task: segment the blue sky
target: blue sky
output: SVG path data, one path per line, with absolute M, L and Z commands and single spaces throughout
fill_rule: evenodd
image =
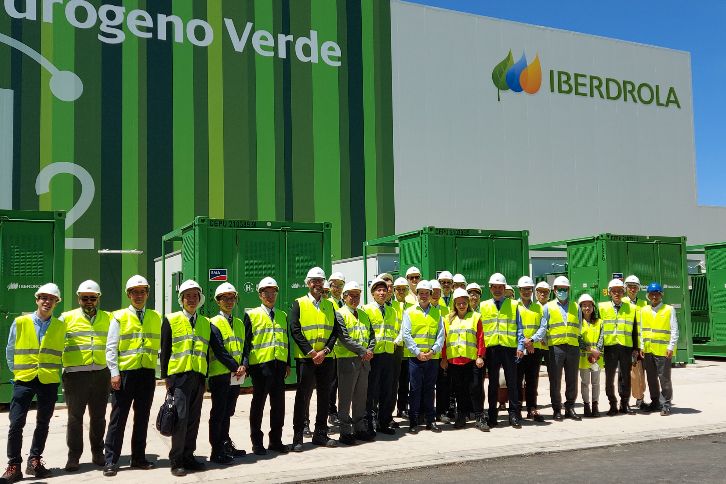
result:
M 489 0 L 407 0 L 412 2 L 476 14 L 603 36 L 688 51 L 691 55 L 698 192 L 698 204 L 726 206 L 726 89 L 724 85 L 726 74 L 726 0 L 701 0 L 697 2 L 669 0 L 611 0 L 605 3 L 564 0 L 549 2 L 538 0 L 521 0 L 514 2 L 496 2 Z

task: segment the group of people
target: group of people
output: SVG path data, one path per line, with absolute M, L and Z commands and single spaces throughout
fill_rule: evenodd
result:
M 487 282 L 492 298 L 482 301 L 482 287 L 443 270 L 434 281 L 423 280 L 419 269 L 412 267 L 396 280 L 386 273 L 375 278 L 368 289 L 373 302 L 361 306 L 362 286 L 337 272 L 327 279 L 323 270 L 314 266 L 304 279 L 309 293 L 294 300 L 288 313 L 277 307 L 279 288 L 273 277 L 266 277 L 256 286 L 261 305 L 235 317 L 238 294 L 232 283 L 219 284 L 213 295 L 219 312 L 209 319 L 197 310 L 206 303 L 201 286 L 191 279 L 181 284 L 177 293 L 181 310 L 164 316 L 146 306 L 150 286 L 143 276 L 131 276 L 125 287 L 130 306 L 111 313 L 99 309 L 101 290 L 96 281 L 83 281 L 77 291 L 79 307 L 56 318 L 53 313 L 62 296 L 57 285 L 46 283 L 35 293 L 36 311 L 16 318 L 10 329 L 6 354 L 15 381 L 9 415 L 7 483 L 22 479 L 22 434 L 32 399 L 37 399 L 37 418 L 25 473 L 41 479 L 51 474 L 41 460 L 61 380 L 68 408 L 66 471 L 77 471 L 83 448 L 82 418 L 87 407 L 90 419 L 89 439 L 93 462 L 109 477 L 117 474 L 126 423 L 132 406 L 135 412 L 131 443 L 131 468 L 150 469 L 156 465 L 146 458 L 146 436 L 154 392 L 157 361 L 176 415 L 169 456 L 173 476 L 204 469 L 206 465 L 194 456 L 205 389 L 211 393 L 209 436 L 212 463 L 227 464 L 247 453 L 230 439 L 230 418 L 235 412 L 240 383 L 251 376 L 250 437 L 254 454 L 303 452 L 304 437 L 311 437 L 314 445 L 330 447 L 374 440 L 377 433 L 395 434 L 399 425 L 393 414 L 408 420 L 408 433 L 418 433 L 420 426 L 437 433 L 442 422 L 462 429 L 470 419 L 481 432 L 498 426 L 500 370 L 506 382 L 509 425 L 521 429 L 523 399 L 529 420 L 543 422 L 537 402 L 540 366 L 546 362 L 554 420 L 581 419 L 575 410 L 579 375 L 585 417 L 598 417 L 599 375 L 604 366 L 609 415 L 631 414 L 631 372 L 637 383 L 632 392 L 640 409 L 670 415 L 672 392 L 670 369 L 679 334 L 674 307 L 663 303 L 663 287 L 655 281 L 647 286 L 647 302 L 637 297 L 642 287 L 635 276 L 609 282 L 609 300 L 598 304 L 586 293 L 574 302 L 569 282 L 563 275 L 555 279 L 553 287 L 524 275 L 518 282 L 519 300 L 503 275 L 495 272 Z M 292 446 L 281 442 L 285 415 L 285 383 L 294 356 L 298 380 L 294 404 Z M 261 426 L 266 399 L 270 400 L 270 429 L 266 447 Z M 317 397 L 314 431 L 310 432 L 310 400 L 315 389 Z M 489 411 L 484 411 L 484 379 L 488 375 Z M 652 402 L 643 403 L 645 374 Z M 109 392 L 112 406 L 107 430 L 105 418 Z M 339 429 L 339 440 L 331 439 L 329 423 Z M 565 375 L 564 414 L 561 390 L 562 370 Z

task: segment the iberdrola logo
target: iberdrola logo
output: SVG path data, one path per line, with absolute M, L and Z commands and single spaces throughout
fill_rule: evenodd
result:
M 492 72 L 492 80 L 497 90 L 498 102 L 500 99 L 500 91 L 504 91 L 511 90 L 518 93 L 523 91 L 529 94 L 534 94 L 540 89 L 542 78 L 541 67 L 538 55 L 536 55 L 533 61 L 528 65 L 524 52 L 520 59 L 514 64 L 511 49 L 507 56 L 499 63 L 494 68 Z

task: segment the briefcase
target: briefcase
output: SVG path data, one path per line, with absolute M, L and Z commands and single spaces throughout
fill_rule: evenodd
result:
M 156 428 L 161 434 L 168 437 L 172 436 L 177 420 L 177 413 L 173 393 L 168 392 L 162 405 L 160 406 L 156 421 Z

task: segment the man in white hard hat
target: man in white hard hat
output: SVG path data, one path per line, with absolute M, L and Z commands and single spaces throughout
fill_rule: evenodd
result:
M 410 382 L 409 407 L 410 433 L 416 433 L 419 419 L 422 415 L 426 419 L 426 429 L 436 432 L 442 431 L 435 422 L 434 393 L 439 365 L 440 353 L 444 343 L 444 332 L 443 319 L 439 310 L 432 307 L 431 302 L 431 284 L 425 280 L 419 282 L 417 286 L 418 303 L 405 311 L 403 316 L 401 332 L 405 346 L 405 354 L 409 359 L 409 374 Z
M 451 381 L 448 374 L 448 370 L 439 366 L 438 371 L 435 394 L 436 410 L 437 420 L 443 423 L 450 423 L 455 416 L 456 408 L 456 403 L 451 388 Z M 434 309 L 438 309 L 443 319 L 449 314 L 450 309 L 441 298 L 442 290 L 440 283 L 436 280 L 431 280 L 430 282 L 432 289 L 431 304 Z
M 110 390 L 110 373 L 106 361 L 106 343 L 111 318 L 108 312 L 98 309 L 101 296 L 100 286 L 94 281 L 88 280 L 80 284 L 77 291 L 79 308 L 62 314 L 59 319 L 66 324 L 66 346 L 63 356 L 64 373 L 62 378 L 68 414 L 67 432 L 68 458 L 65 468 L 69 473 L 79 470 L 79 460 L 83 452 L 83 417 L 87 408 L 89 416 L 89 438 L 93 463 L 101 467 L 105 466 L 104 441 L 106 409 Z
M 358 308 L 362 289 L 356 281 L 348 281 L 343 288 L 344 307 L 338 312 L 344 322 L 337 330 L 346 336 L 337 339 L 334 351 L 336 355 L 339 386 L 340 414 L 340 442 L 346 445 L 354 445 L 356 440 L 373 441 L 376 432 L 370 428 L 366 419 L 366 408 L 370 370 L 376 344 L 375 331 L 366 312 Z
M 580 318 L 579 307 L 570 297 L 570 283 L 566 276 L 558 276 L 553 284 L 556 299 L 547 303 L 543 308 L 539 328 L 533 336 L 524 340 L 530 352 L 534 351 L 534 344 L 547 342 L 550 353 L 550 394 L 554 420 L 563 421 L 562 406 L 561 382 L 563 369 L 565 374 L 565 388 L 564 417 L 580 422 L 581 418 L 576 412 L 574 407 L 578 392 L 581 323 Z
M 209 354 L 207 386 L 211 395 L 212 404 L 209 420 L 209 439 L 212 451 L 210 461 L 220 464 L 231 464 L 234 458 L 246 455 L 246 450 L 237 449 L 229 434 L 231 416 L 235 414 L 237 400 L 239 395 L 239 387 L 246 375 L 246 368 L 242 363 L 245 330 L 243 321 L 232 314 L 238 300 L 238 292 L 232 284 L 226 282 L 219 285 L 215 291 L 215 301 L 219 308 L 219 313 L 210 319 L 210 346 L 224 348 L 218 355 L 214 351 Z M 230 383 L 234 376 L 235 384 Z
M 498 424 L 498 416 L 497 397 L 499 389 L 499 371 L 503 368 L 508 393 L 509 403 L 508 409 L 510 425 L 516 429 L 521 428 L 521 422 L 517 378 L 517 364 L 524 354 L 524 340 L 521 316 L 516 302 L 503 296 L 506 286 L 506 278 L 500 273 L 494 273 L 489 280 L 489 288 L 493 297 L 481 304 L 481 316 L 486 347 L 486 361 L 489 378 L 488 392 L 489 396 L 488 425 L 495 428 Z
M 265 277 L 256 286 L 261 303 L 259 307 L 246 311 L 244 319 L 246 341 L 244 347 L 243 366 L 247 369 L 252 381 L 253 392 L 250 408 L 250 434 L 253 452 L 257 455 L 266 455 L 268 449 L 283 454 L 287 454 L 290 448 L 282 443 L 282 432 L 285 415 L 285 380 L 289 375 L 291 368 L 288 335 L 287 315 L 283 310 L 275 308 L 279 291 L 278 283 L 271 277 Z M 263 434 L 261 427 L 265 403 L 268 395 L 270 399 L 270 417 L 269 446 L 265 448 L 263 442 Z
M 551 291 L 550 285 L 545 281 L 539 281 L 535 287 L 535 295 L 537 303 L 543 308 L 549 302 Z M 549 348 L 546 340 L 540 343 L 543 347 L 542 350 L 543 361 L 549 378 L 550 374 L 549 369 L 550 355 Z
M 470 283 L 466 286 L 466 290 L 469 296 L 470 301 L 470 305 L 473 311 L 479 312 L 480 308 L 482 292 L 480 285 L 474 282 L 475 283 Z
M 447 271 L 442 271 L 438 277 L 438 281 L 441 287 L 441 298 L 443 301 L 443 305 L 447 306 L 450 311 L 453 307 L 453 276 L 451 272 Z
M 117 474 L 126 425 L 132 404 L 134 409 L 134 417 L 131 441 L 131 467 L 146 470 L 154 468 L 156 464 L 146 459 L 147 431 L 156 384 L 155 371 L 160 342 L 161 316 L 155 310 L 145 308 L 149 295 L 149 283 L 143 276 L 133 275 L 126 283 L 126 295 L 130 302 L 129 307 L 113 312 L 106 344 L 106 358 L 111 377 L 111 414 L 105 441 L 105 459 L 104 476 L 111 477 Z
M 336 310 L 341 309 L 344 305 L 342 294 L 344 286 L 346 281 L 344 275 L 339 272 L 334 272 L 327 281 L 329 282 L 330 288 L 330 294 L 329 299 L 334 305 Z
M 466 278 L 462 275 L 462 274 L 458 273 L 453 276 L 452 281 L 453 281 L 452 286 L 452 290 L 459 288 L 465 289 L 467 284 Z
M 413 266 L 408 268 L 405 275 L 409 288 L 408 293 L 405 298 L 406 302 L 413 306 L 417 304 L 416 289 L 417 284 L 422 280 L 421 273 L 417 267 Z
M 394 297 L 391 301 L 392 306 L 396 313 L 398 327 L 399 331 L 394 343 L 396 347 L 394 353 L 394 358 L 399 368 L 398 374 L 394 373 L 393 380 L 393 387 L 394 387 L 391 410 L 392 413 L 395 405 L 397 412 L 397 417 L 402 418 L 408 418 L 408 398 L 409 386 L 408 359 L 404 357 L 404 346 L 400 329 L 404 311 L 412 306 L 407 300 L 409 289 L 407 279 L 400 277 L 393 282 Z M 398 422 L 393 421 L 390 425 L 395 428 L 399 426 Z
M 337 405 L 338 393 L 337 358 L 333 358 L 333 363 L 335 367 L 334 374 L 330 387 L 328 414 L 329 414 L 328 421 L 331 426 L 336 427 L 340 424 Z M 333 304 L 336 311 L 340 310 L 345 304 L 343 300 L 342 294 L 345 282 L 345 278 L 343 274 L 339 272 L 334 272 L 328 280 L 330 284 L 331 293 L 328 298 Z M 308 422 L 309 424 L 309 415 Z
M 638 348 L 638 322 L 635 310 L 631 304 L 623 300 L 625 290 L 623 281 L 617 278 L 610 281 L 608 287 L 609 301 L 599 303 L 599 314 L 602 321 L 602 329 L 606 383 L 605 381 L 606 391 L 610 406 L 607 416 L 616 416 L 618 412 L 631 415 L 635 413 L 629 405 L 631 386 L 630 371 L 632 363 L 639 353 Z M 622 385 L 619 385 L 620 406 L 619 408 L 614 386 L 616 371 L 622 376 Z
M 219 360 L 224 360 L 225 347 L 219 345 L 219 341 L 211 337 L 211 324 L 209 319 L 198 311 L 206 301 L 201 287 L 195 280 L 186 280 L 179 286 L 178 301 L 183 310 L 166 315 L 162 321 L 159 359 L 161 378 L 165 379 L 167 392 L 173 395 L 177 411 L 177 419 L 171 439 L 169 458 L 172 476 L 182 477 L 188 472 L 204 470 L 206 466 L 194 456 L 200 421 L 203 397 L 205 389 L 205 378 L 208 372 L 209 351 L 211 350 Z M 229 365 L 229 371 L 236 370 L 239 366 Z
M 396 346 L 394 342 L 400 330 L 396 312 L 392 306 L 387 304 L 388 285 L 384 279 L 376 278 L 372 283 L 370 289 L 373 301 L 362 308 L 368 317 L 375 334 L 374 358 L 370 361 L 370 368 L 366 406 L 366 414 L 368 422 L 368 430 L 372 432 L 378 431 L 390 435 L 395 434 L 395 430 L 391 427 L 393 406 L 391 402 L 393 398 L 393 378 L 400 370 L 400 363 L 394 360 L 394 355 Z
M 334 353 L 332 353 L 337 338 L 336 321 L 339 317 L 332 302 L 322 297 L 322 288 L 326 275 L 321 267 L 313 267 L 308 271 L 305 282 L 309 290 L 308 294 L 293 301 L 289 316 L 292 337 L 296 344 L 294 350 L 298 374 L 298 382 L 295 398 L 293 418 L 293 438 L 292 451 L 303 452 L 303 434 L 313 388 L 317 393 L 317 409 L 315 421 L 315 430 L 312 441 L 315 446 L 336 447 L 338 442 L 329 438 L 327 426 L 331 384 L 335 376 Z
M 645 410 L 647 406 L 644 401 L 646 386 L 646 380 L 643 363 L 643 358 L 638 354 L 635 364 L 631 366 L 631 394 L 636 399 L 635 406 L 641 410 Z M 644 298 L 639 298 L 639 293 L 641 289 L 641 284 L 639 278 L 634 275 L 627 276 L 624 282 L 626 291 L 626 295 L 623 299 L 624 302 L 628 302 L 634 307 L 636 314 L 636 319 L 642 322 L 641 313 L 642 309 L 648 306 L 648 301 Z M 619 386 L 622 385 L 622 379 L 619 375 Z
M 537 401 L 539 373 L 543 357 L 542 351 L 546 344 L 539 342 L 532 345 L 532 351 L 527 351 L 518 365 L 518 389 L 525 389 L 525 395 L 519 395 L 520 409 L 522 400 L 526 398 L 527 418 L 539 422 L 544 422 L 544 417 L 537 411 Z M 538 302 L 533 300 L 534 282 L 530 276 L 522 276 L 519 280 L 517 285 L 520 293 L 519 304 L 519 310 L 522 323 L 525 342 L 533 336 L 539 328 L 542 316 L 543 308 Z
M 42 458 L 57 397 L 62 363 L 62 354 L 65 344 L 65 324 L 53 316 L 53 312 L 61 299 L 60 291 L 57 285 L 50 282 L 41 286 L 35 293 L 36 311 L 19 316 L 10 325 L 5 357 L 9 369 L 13 374 L 13 384 L 12 397 L 8 414 L 9 424 L 7 445 L 8 465 L 2 477 L 3 482 L 13 483 L 22 479 L 22 438 L 28 412 L 34 399 L 36 399 L 36 409 L 35 416 L 36 424 L 30 449 L 26 473 L 38 479 L 44 479 L 52 475 L 51 471 L 45 467 Z

